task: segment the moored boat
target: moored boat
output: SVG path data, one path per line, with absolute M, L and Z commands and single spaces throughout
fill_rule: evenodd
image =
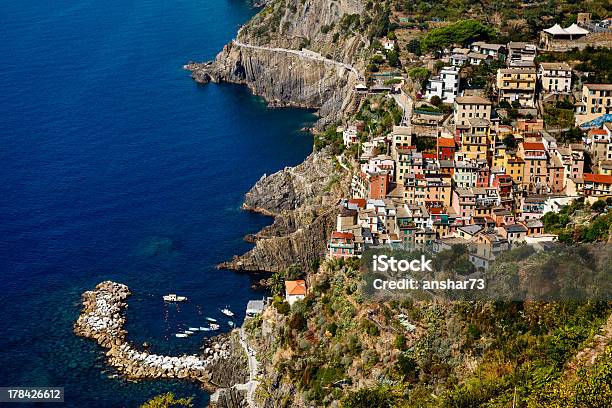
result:
M 187 297 L 183 296 L 178 296 L 177 294 L 171 293 L 172 294 L 165 295 L 163 296 L 163 300 L 167 302 L 183 302 L 187 300 Z
M 227 308 L 221 309 L 221 312 L 227 316 L 232 317 L 234 316 L 234 313 L 226 307 Z
M 180 338 L 184 338 L 188 337 L 188 334 L 182 333 L 177 333 L 176 332 L 175 337 Z
M 213 318 L 209 317 L 206 317 L 205 319 L 210 322 L 215 323 L 217 322 L 217 320 Z

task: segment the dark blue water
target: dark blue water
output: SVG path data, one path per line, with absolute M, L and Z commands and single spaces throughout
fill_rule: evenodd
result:
M 171 335 L 183 325 L 201 325 L 204 316 L 223 317 L 217 309 L 229 305 L 242 321 L 246 299 L 262 296 L 250 289 L 251 276 L 214 269 L 214 265 L 250 248 L 241 238 L 271 221 L 239 210 L 244 194 L 261 175 L 301 161 L 311 149 L 311 140 L 298 129 L 314 120 L 310 113 L 294 110 L 270 110 L 244 88 L 229 85 L 198 87 L 181 68 L 186 61 L 211 59 L 255 11 L 243 0 L 66 0 L 55 2 L 0 0 L 0 299 L 2 318 L 0 333 L 0 386 L 65 386 L 67 407 L 132 407 L 161 392 L 171 390 L 180 395 L 196 395 L 198 406 L 207 402 L 207 395 L 189 383 L 165 381 L 130 383 L 110 377 L 101 350 L 93 342 L 74 337 L 71 325 L 78 315 L 80 294 L 106 278 L 123 282 L 132 288 L 128 317 L 129 338 L 135 342 L 149 341 L 154 352 L 196 352 L 202 336 L 178 340 Z M 178 308 L 164 306 L 160 296 L 170 291 L 185 295 L 191 300 Z

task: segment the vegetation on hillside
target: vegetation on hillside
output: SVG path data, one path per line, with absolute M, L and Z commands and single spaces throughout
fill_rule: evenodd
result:
M 612 198 L 606 201 L 600 200 L 589 206 L 582 199 L 578 199 L 571 204 L 564 206 L 558 213 L 550 212 L 544 214 L 542 221 L 544 225 L 545 232 L 559 235 L 559 241 L 567 243 L 582 242 L 607 241 L 610 233 L 610 227 L 612 224 L 612 209 L 606 209 L 612 205 Z
M 516 401 L 517 406 L 556 406 L 546 395 L 575 395 L 585 401 L 592 401 L 609 396 L 609 387 L 594 388 L 610 377 L 608 353 L 590 371 L 578 374 L 584 381 L 564 378 L 565 367 L 577 352 L 587 346 L 612 311 L 612 303 L 600 302 L 453 302 L 440 300 L 423 302 L 402 301 L 372 302 L 359 290 L 362 280 L 358 260 L 327 260 L 317 272 L 309 276 L 310 287 L 307 297 L 276 317 L 273 309 L 249 328 L 254 343 L 262 345 L 261 352 L 273 381 L 267 388 L 268 396 L 284 386 L 295 386 L 297 393 L 292 401 L 303 398 L 311 405 L 328 406 L 335 400 L 343 407 L 504 407 Z M 277 322 L 265 331 L 275 330 L 268 338 L 261 338 L 263 320 Z M 410 323 L 402 323 L 401 316 Z
M 169 392 L 168 393 L 156 396 L 150 400 L 141 405 L 140 408 L 171 408 L 186 407 L 188 408 L 193 407 L 193 398 L 177 398 L 173 393 Z

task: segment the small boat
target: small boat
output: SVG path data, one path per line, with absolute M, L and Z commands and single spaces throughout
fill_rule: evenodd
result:
M 183 333 L 187 335 L 191 335 L 195 332 L 189 330 L 185 330 Z
M 232 317 L 234 316 L 234 313 L 226 307 L 227 308 L 221 309 L 221 312 L 227 316 Z
M 228 320 L 228 325 L 233 328 L 235 325 L 235 323 L 234 322 L 230 320 L 229 322 Z
M 199 327 L 200 331 L 211 331 L 211 328 L 209 327 L 200 327 L 200 329 Z
M 182 333 L 177 333 L 176 332 L 175 337 L 180 338 L 184 338 L 188 337 L 188 334 Z
M 213 322 L 210 326 L 210 329 L 213 330 L 217 330 L 221 327 L 218 324 L 214 323 Z
M 210 322 L 215 323 L 217 322 L 217 320 L 213 318 L 209 317 L 206 317 L 205 319 Z
M 200 328 L 198 327 L 189 327 L 188 330 L 194 332 L 200 331 Z
M 183 302 L 187 300 L 187 297 L 183 296 L 179 296 L 176 294 L 169 294 L 163 296 L 163 300 L 167 302 Z

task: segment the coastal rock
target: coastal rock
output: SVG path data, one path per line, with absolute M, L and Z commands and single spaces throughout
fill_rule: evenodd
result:
M 256 234 L 249 236 L 250 241 L 255 242 L 255 247 L 242 256 L 235 256 L 231 261 L 220 264 L 219 267 L 236 270 L 273 272 L 282 271 L 293 265 L 306 268 L 322 256 L 325 252 L 330 232 L 334 229 L 337 211 L 336 203 L 345 194 L 348 187 L 347 174 L 342 170 L 337 170 L 333 164 L 332 156 L 326 151 L 312 153 L 302 164 L 295 167 L 288 167 L 269 176 L 262 177 L 246 195 L 243 208 L 269 215 L 275 215 L 274 222 Z
M 247 85 L 254 94 L 262 96 L 271 106 L 278 107 L 288 106 L 318 109 L 321 117 L 318 127 L 339 119 L 342 113 L 356 108 L 356 95 L 351 91 L 358 82 L 363 80 L 357 72 L 361 72 L 363 67 L 358 58 L 361 49 L 369 44 L 366 38 L 358 34 L 346 37 L 334 36 L 333 32 L 322 28 L 335 26 L 344 14 L 358 14 L 364 9 L 360 0 L 345 0 L 337 1 L 321 0 L 305 2 L 301 0 L 281 1 L 271 1 L 264 11 L 258 14 L 240 30 L 236 40 L 225 46 L 214 61 L 200 64 L 190 63 L 184 67 L 191 71 L 193 79 L 200 83 L 217 82 L 229 82 Z
M 265 175 L 246 193 L 243 208 L 249 210 L 259 212 L 268 215 L 276 216 L 285 210 L 293 210 L 307 203 L 320 204 L 321 198 L 330 186 L 334 177 L 335 171 L 332 161 L 332 156 L 326 152 L 312 152 L 304 162 L 294 167 L 288 167 L 271 175 Z

